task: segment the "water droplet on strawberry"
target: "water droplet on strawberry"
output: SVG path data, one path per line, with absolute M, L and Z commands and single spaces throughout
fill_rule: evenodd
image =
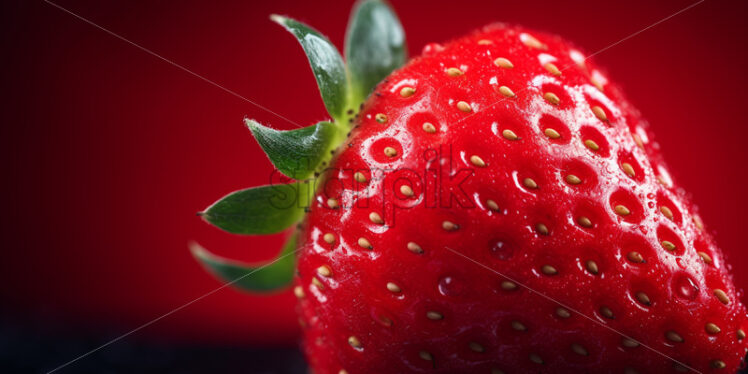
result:
M 465 294 L 465 284 L 461 282 L 456 281 L 454 277 L 449 276 L 445 276 L 439 279 L 438 288 L 440 293 L 445 296 L 456 297 Z
M 424 47 L 422 51 L 422 55 L 425 56 L 429 56 L 437 53 L 443 50 L 444 49 L 443 45 L 442 45 L 438 43 L 429 43 L 424 46 Z
M 677 296 L 684 299 L 689 300 L 693 300 L 697 297 L 699 292 L 699 288 L 691 278 L 691 277 L 685 274 L 680 274 L 675 277 L 674 284 L 674 290 Z
M 513 256 L 514 252 L 514 248 L 506 241 L 501 239 L 497 239 L 489 242 L 489 249 L 491 254 L 496 258 L 503 261 L 509 260 Z

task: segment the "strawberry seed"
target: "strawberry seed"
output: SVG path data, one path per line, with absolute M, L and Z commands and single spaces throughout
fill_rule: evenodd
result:
M 514 66 L 511 62 L 511 61 L 503 57 L 500 57 L 494 60 L 494 64 L 498 67 L 509 69 L 513 68 Z

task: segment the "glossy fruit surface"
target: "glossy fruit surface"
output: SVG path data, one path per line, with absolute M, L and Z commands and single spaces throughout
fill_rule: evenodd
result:
M 503 25 L 494 25 L 445 45 L 429 44 L 421 55 L 382 81 L 354 121 L 355 127 L 326 172 L 326 181 L 316 195 L 304 227 L 296 283 L 308 359 L 316 373 L 373 373 L 438 372 L 442 373 L 621 372 L 735 371 L 745 352 L 746 311 L 739 302 L 721 254 L 688 199 L 670 176 L 646 123 L 617 88 L 581 51 L 555 36 Z

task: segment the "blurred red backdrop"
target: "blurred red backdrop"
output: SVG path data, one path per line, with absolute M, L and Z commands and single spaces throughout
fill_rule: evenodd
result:
M 201 222 L 194 214 L 230 190 L 267 183 L 272 168 L 240 120 L 246 115 L 285 130 L 294 126 L 42 1 L 3 3 L 3 68 L 2 155 L 4 208 L 0 295 L 4 315 L 50 326 L 124 332 L 188 302 L 221 285 L 192 260 L 186 245 L 193 238 L 215 252 L 250 261 L 273 258 L 282 241 L 281 237 L 242 237 L 227 235 Z M 676 178 L 691 194 L 735 269 L 748 264 L 742 229 L 748 205 L 746 166 L 748 129 L 744 122 L 748 30 L 744 2 L 707 1 L 595 56 L 652 124 Z M 206 2 L 202 1 L 59 1 L 60 5 L 292 120 L 305 125 L 327 117 L 302 50 L 289 34 L 267 19 L 270 12 L 290 15 L 315 26 L 341 47 L 351 1 Z M 492 21 L 511 22 L 558 33 L 593 53 L 682 9 L 695 1 L 484 1 L 438 2 L 423 0 L 393 0 L 408 35 L 411 55 L 418 54 L 425 43 L 453 38 Z M 138 332 L 142 338 L 257 344 L 294 344 L 298 332 L 290 293 L 258 298 L 226 288 Z M 738 287 L 748 288 L 748 272 L 733 271 Z

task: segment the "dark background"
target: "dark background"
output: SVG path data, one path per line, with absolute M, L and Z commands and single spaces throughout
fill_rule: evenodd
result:
M 253 262 L 274 257 L 283 237 L 237 237 L 222 233 L 197 219 L 195 213 L 231 190 L 267 183 L 272 168 L 240 121 L 246 115 L 278 128 L 291 129 L 293 125 L 185 72 L 42 1 L 11 1 L 0 4 L 2 99 L 0 138 L 3 208 L 0 268 L 0 366 L 15 371 L 48 370 L 220 286 L 191 258 L 186 244 L 193 239 L 218 253 Z M 652 124 L 677 181 L 694 195 L 706 223 L 728 256 L 738 288 L 748 288 L 748 273 L 740 270 L 748 261 L 745 245 L 746 167 L 748 163 L 746 113 L 748 18 L 745 2 L 709 0 L 595 56 Z M 326 117 L 303 52 L 290 35 L 267 19 L 270 13 L 287 14 L 313 25 L 341 47 L 351 1 L 85 1 L 59 0 L 58 4 L 304 126 Z M 225 288 L 73 364 L 61 372 L 302 372 L 303 361 L 294 347 L 299 336 L 290 293 L 258 297 Z M 428 42 L 451 39 L 492 21 L 508 21 L 560 34 L 593 53 L 682 9 L 695 1 L 461 1 L 394 0 L 414 55 Z

